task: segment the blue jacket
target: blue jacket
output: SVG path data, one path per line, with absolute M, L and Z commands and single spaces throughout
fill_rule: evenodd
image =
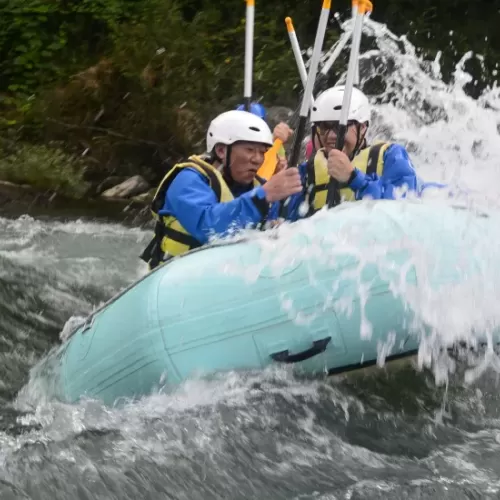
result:
M 384 153 L 384 169 L 380 177 L 376 174 L 368 175 L 356 168 L 356 175 L 349 186 L 355 193 L 356 200 L 360 200 L 366 197 L 373 199 L 395 199 L 396 195 L 396 188 L 400 188 L 404 185 L 407 185 L 409 191 L 417 192 L 418 197 L 428 187 L 444 187 L 444 184 L 432 183 L 424 183 L 418 178 L 407 152 L 404 147 L 398 144 L 391 144 Z M 291 197 L 287 214 L 287 220 L 294 221 L 302 217 L 299 213 L 299 208 L 301 204 L 305 199 L 305 191 Z M 307 161 L 299 165 L 299 170 L 304 187 L 306 181 Z
M 164 207 L 159 211 L 160 215 L 174 215 L 185 229 L 202 244 L 206 244 L 212 236 L 226 236 L 248 227 L 255 227 L 262 219 L 265 214 L 263 208 L 266 204 L 265 199 L 265 191 L 261 186 L 257 187 L 236 185 L 229 187 L 235 199 L 229 202 L 220 203 L 208 183 L 208 179 L 194 169 L 186 168 L 179 172 L 166 192 Z M 262 205 L 252 200 L 253 196 L 262 201 Z M 270 212 L 277 213 L 277 207 L 272 207 Z M 272 216 L 269 214 L 270 221 Z

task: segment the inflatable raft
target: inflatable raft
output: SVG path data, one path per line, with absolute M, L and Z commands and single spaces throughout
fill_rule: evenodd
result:
M 83 396 L 100 399 L 110 405 L 120 398 L 138 398 L 160 388 L 169 390 L 188 378 L 233 370 L 260 370 L 272 365 L 289 365 L 297 374 L 316 375 L 341 372 L 375 364 L 381 355 L 387 360 L 416 354 L 421 337 L 432 330 L 432 318 L 426 318 L 425 297 L 458 285 L 491 270 L 478 252 L 471 252 L 463 238 L 475 241 L 481 236 L 498 233 L 499 217 L 477 216 L 463 209 L 417 202 L 380 201 L 350 203 L 318 214 L 309 219 L 235 242 L 207 247 L 170 261 L 144 277 L 96 311 L 34 369 L 37 373 L 52 377 L 56 398 L 73 403 Z

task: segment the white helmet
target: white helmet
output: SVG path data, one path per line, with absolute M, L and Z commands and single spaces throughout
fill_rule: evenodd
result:
M 340 117 L 344 93 L 345 85 L 339 85 L 328 89 L 318 96 L 312 108 L 311 115 L 311 123 L 331 121 L 339 121 Z M 347 119 L 359 122 L 360 123 L 369 122 L 371 117 L 371 108 L 368 99 L 363 92 L 358 89 L 353 87 L 351 97 L 350 107 Z
M 241 110 L 231 110 L 218 115 L 210 124 L 206 137 L 207 152 L 211 153 L 216 144 L 231 145 L 238 141 L 261 143 L 269 146 L 273 146 L 273 138 L 271 130 L 264 120 L 257 116 L 249 112 Z

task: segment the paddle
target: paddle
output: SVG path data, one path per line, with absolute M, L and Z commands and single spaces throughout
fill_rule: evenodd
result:
M 362 30 L 362 23 L 365 12 L 372 9 L 372 3 L 368 0 L 360 0 L 359 4 L 356 8 L 357 12 L 353 29 L 351 49 L 347 75 L 343 98 L 335 149 L 342 151 L 344 147 L 347 124 L 352 92 L 356 69 Z M 337 180 L 331 177 L 328 184 L 327 201 L 328 208 L 338 205 L 340 202 L 339 184 Z
M 299 43 L 297 37 L 291 17 L 286 17 L 285 22 L 289 37 L 301 80 L 305 90 L 307 82 L 307 71 L 302 56 Z M 258 176 L 268 179 L 273 175 L 277 165 L 276 157 L 283 144 L 280 139 L 276 139 L 272 147 L 267 153 L 263 164 L 258 172 Z M 325 66 L 321 70 L 320 74 L 325 77 L 349 39 L 351 33 L 347 32 L 339 40 L 337 47 Z M 314 105 L 314 87 L 311 95 L 310 106 Z
M 356 58 L 356 62 L 353 85 L 358 86 L 360 81 L 359 74 L 359 58 L 360 57 Z M 352 19 L 356 20 L 355 19 L 357 12 L 358 0 L 353 0 L 352 3 Z
M 244 102 L 245 110 L 249 112 L 251 108 L 252 94 L 253 57 L 254 26 L 255 22 L 255 0 L 246 0 L 246 7 L 245 40 L 244 83 Z M 272 176 L 276 168 L 277 162 L 277 155 L 283 143 L 278 138 L 274 143 L 273 147 L 266 153 L 265 159 L 263 164 L 258 171 L 257 174 L 261 177 L 268 179 Z
M 288 163 L 288 167 L 296 167 L 298 164 L 302 142 L 304 138 L 310 107 L 311 100 L 319 62 L 331 6 L 331 0 L 323 0 L 322 8 L 318 24 L 311 60 L 310 67 L 307 78 L 306 85 L 301 105 L 299 116 L 299 121 L 297 129 L 295 133 L 292 151 Z M 285 202 L 281 202 L 280 207 L 280 217 L 284 217 L 285 207 L 289 200 L 289 197 Z
M 342 34 L 338 41 L 334 44 L 332 53 L 326 62 L 322 67 L 317 76 L 311 98 L 311 106 L 314 105 L 314 95 L 317 88 L 322 86 L 322 85 L 327 79 L 330 70 L 351 36 L 352 30 Z M 287 17 L 285 20 L 289 37 L 301 80 L 304 88 L 305 89 L 307 78 L 307 73 L 296 34 L 294 28 L 291 18 Z M 355 1 L 357 6 L 357 0 L 353 0 L 353 6 Z
M 268 180 L 273 176 L 278 163 L 277 157 L 283 145 L 282 139 L 276 139 L 274 142 L 272 147 L 265 153 L 264 161 L 262 165 L 257 172 L 258 176 Z
M 276 139 L 272 147 L 266 154 L 264 162 L 257 173 L 261 177 L 268 179 L 274 174 L 277 164 L 277 156 L 283 145 L 282 141 L 280 139 Z M 287 17 L 285 21 L 290 40 L 292 45 L 292 49 L 298 66 L 300 76 L 304 87 L 306 86 L 307 78 L 307 72 L 303 61 L 291 18 Z M 314 102 L 312 96 L 311 98 L 311 106 Z
M 302 83 L 305 89 L 307 78 L 307 73 L 298 41 L 291 18 L 288 16 L 285 20 L 292 48 Z M 322 67 L 315 82 L 315 87 L 327 78 L 328 73 L 348 41 L 353 31 L 347 31 L 342 34 L 336 44 L 334 50 L 326 62 Z M 314 103 L 314 90 L 311 99 L 311 107 Z M 357 5 L 357 0 L 352 3 Z
M 245 51 L 244 74 L 244 102 L 246 111 L 250 111 L 252 95 L 252 84 L 253 62 L 253 48 L 254 28 L 255 6 L 255 0 L 246 0 L 246 13 L 245 36 Z
M 326 62 L 323 66 L 320 72 L 320 77 L 326 78 L 328 73 L 338 57 L 351 37 L 352 31 L 348 31 L 343 33 L 340 37 L 334 50 Z
M 349 40 L 352 34 L 352 28 L 351 30 L 343 32 L 334 46 L 333 52 L 330 55 L 327 60 L 323 65 L 318 75 L 316 82 L 316 87 L 321 89 L 328 78 L 328 73 Z M 355 10 L 358 4 L 358 0 L 352 0 L 352 15 L 354 16 L 356 11 Z M 340 28 L 343 29 L 341 25 L 339 24 Z
M 302 141 L 303 141 L 309 112 L 312 95 L 320 58 L 331 5 L 331 0 L 323 0 L 323 3 L 315 39 L 311 61 L 299 115 L 299 123 L 294 138 L 291 155 L 289 161 L 289 166 L 296 167 L 298 163 Z
M 356 61 L 356 67 L 354 81 L 354 86 L 358 86 L 360 82 L 359 69 L 359 54 L 358 57 Z M 358 3 L 357 0 L 353 0 L 352 17 L 354 18 L 356 14 L 356 10 L 355 7 Z M 366 11 L 365 16 L 367 19 L 370 15 L 372 6 L 371 3 L 368 8 L 370 9 Z
M 285 21 L 292 49 L 296 62 L 299 73 L 304 89 L 306 88 L 307 82 L 307 73 L 305 65 L 302 56 L 299 44 L 296 33 L 294 29 L 293 23 L 291 17 L 286 17 Z M 314 103 L 314 99 L 312 94 L 311 97 L 311 107 Z
M 258 171 L 257 174 L 261 177 L 268 179 L 274 174 L 277 166 L 277 156 L 283 145 L 282 141 L 280 139 L 276 139 L 272 147 L 268 151 L 265 156 L 265 159 L 263 164 Z M 291 18 L 287 17 L 285 20 L 293 51 L 296 60 L 303 85 L 305 88 L 307 79 L 307 74 L 293 26 Z M 311 106 L 314 102 L 311 96 Z

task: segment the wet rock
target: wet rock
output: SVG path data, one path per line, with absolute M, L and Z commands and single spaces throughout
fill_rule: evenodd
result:
M 102 181 L 102 182 L 99 183 L 95 189 L 95 194 L 98 195 L 102 194 L 105 191 L 127 180 L 127 177 L 121 176 L 110 176 Z
M 105 198 L 129 198 L 143 193 L 149 189 L 149 185 L 147 181 L 140 175 L 136 175 L 117 185 L 103 192 L 101 196 Z
M 139 195 L 133 197 L 132 200 L 141 203 L 145 203 L 143 204 L 148 205 L 151 203 L 156 192 L 156 188 L 155 188 Z
M 23 202 L 28 204 L 31 203 L 37 194 L 34 189 L 27 185 L 21 185 L 13 183 L 6 181 L 0 181 L 0 207 L 6 206 L 14 202 Z

